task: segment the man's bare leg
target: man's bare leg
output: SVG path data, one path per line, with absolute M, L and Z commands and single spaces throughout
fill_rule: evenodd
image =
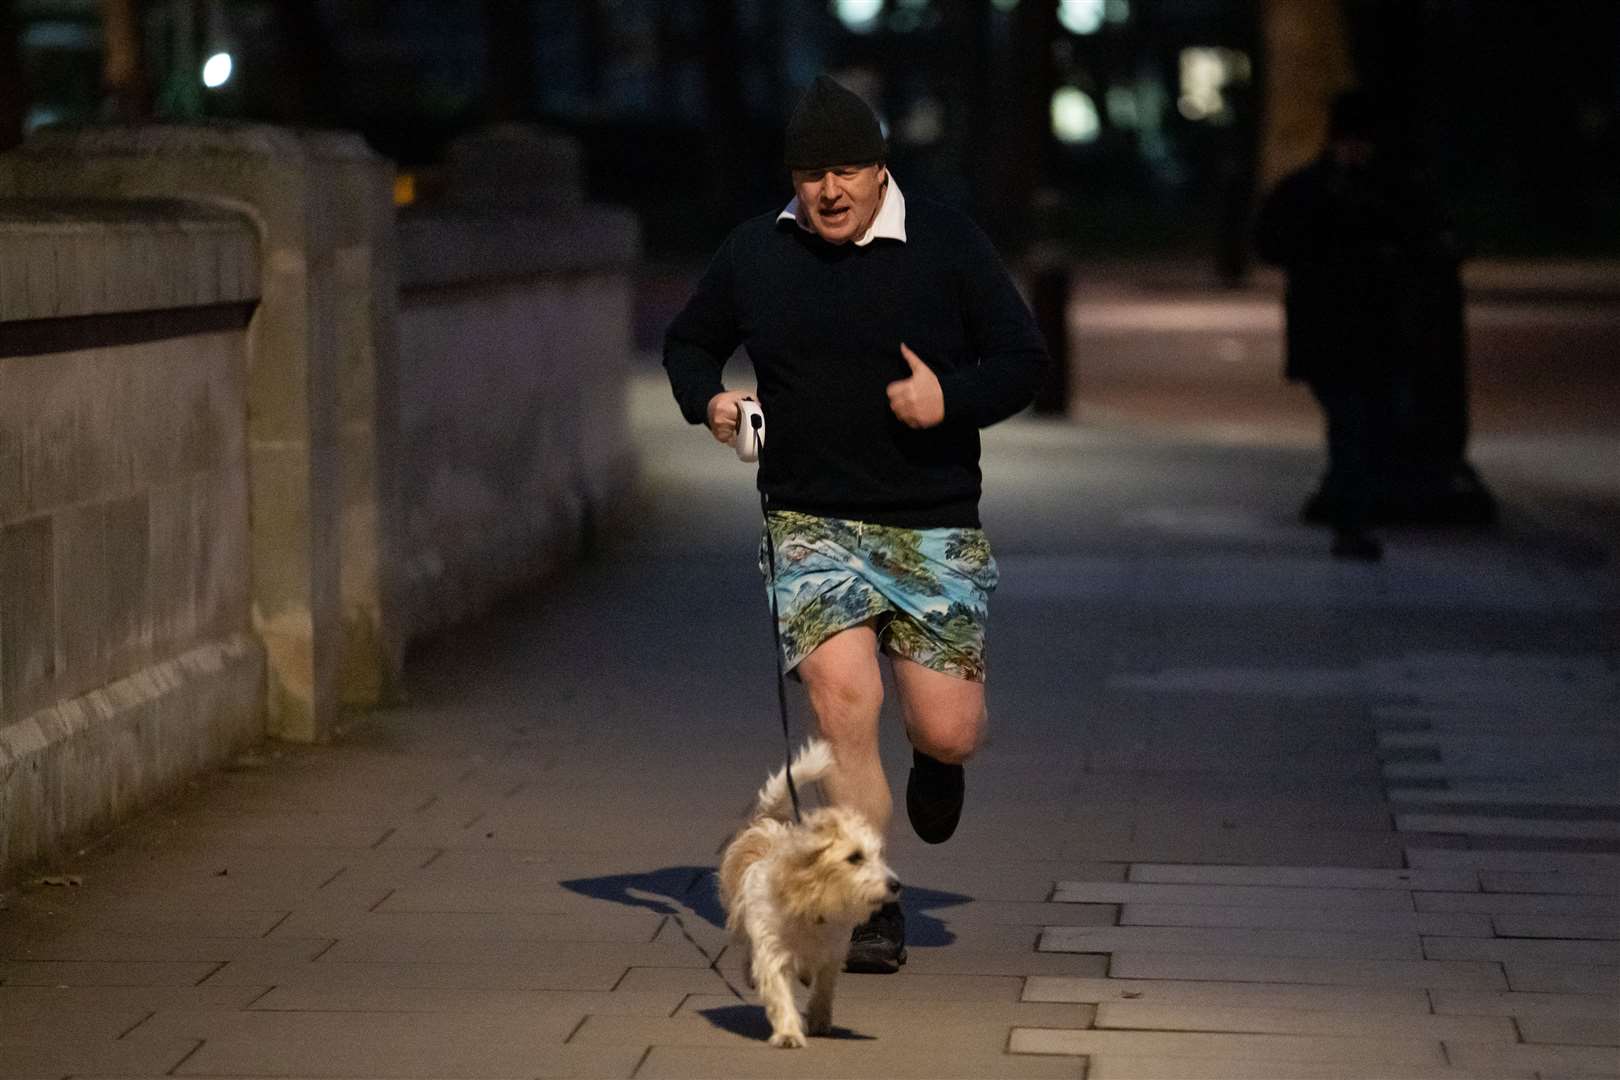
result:
M 863 624 L 840 632 L 827 639 L 799 663 L 798 671 L 807 691 L 820 736 L 831 745 L 839 768 L 824 781 L 831 802 L 862 812 L 880 833 L 886 832 L 892 812 L 892 799 L 879 752 L 878 723 L 884 692 L 877 654 L 877 638 L 872 626 Z
M 902 714 L 915 752 L 906 787 L 906 813 L 916 835 L 928 844 L 944 843 L 955 834 L 963 807 L 966 787 L 962 763 L 976 751 L 982 739 L 985 723 L 983 684 L 934 671 L 909 660 L 896 658 L 893 665 Z
M 901 712 L 909 738 L 915 748 L 941 762 L 952 764 L 964 762 L 976 752 L 982 741 L 986 724 L 984 684 L 932 670 L 911 660 L 895 657 L 892 663 Z

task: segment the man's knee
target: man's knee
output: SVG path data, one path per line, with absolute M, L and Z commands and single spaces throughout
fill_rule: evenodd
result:
M 962 763 L 972 757 L 982 744 L 985 727 L 985 710 L 981 706 L 943 716 L 919 717 L 913 725 L 910 735 L 913 746 L 934 759 L 947 763 Z

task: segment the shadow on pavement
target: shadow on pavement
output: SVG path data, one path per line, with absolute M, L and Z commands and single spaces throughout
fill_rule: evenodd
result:
M 665 915 L 678 915 L 690 910 L 715 927 L 724 927 L 725 919 L 716 891 L 715 866 L 672 866 L 646 872 L 560 881 L 563 887 L 585 896 L 630 906 L 644 908 Z
M 746 1038 L 766 1042 L 770 1036 L 770 1027 L 762 1007 L 757 1005 L 733 1005 L 696 1010 L 715 1027 Z M 875 1036 L 861 1034 L 835 1025 L 827 1035 L 816 1037 L 844 1041 L 875 1041 Z

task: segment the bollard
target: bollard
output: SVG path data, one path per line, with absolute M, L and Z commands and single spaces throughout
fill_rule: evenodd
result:
M 1067 263 L 1061 260 L 1048 260 L 1035 264 L 1031 286 L 1032 309 L 1039 329 L 1046 342 L 1050 362 L 1033 404 L 1036 414 L 1064 416 L 1068 414 L 1070 394 L 1074 388 L 1070 367 L 1067 309 L 1070 296 L 1070 273 Z

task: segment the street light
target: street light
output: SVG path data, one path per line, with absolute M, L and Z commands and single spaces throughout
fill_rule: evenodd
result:
M 204 64 L 202 70 L 202 81 L 208 89 L 217 89 L 223 86 L 231 77 L 233 70 L 233 58 L 228 52 L 220 51 L 210 56 Z

